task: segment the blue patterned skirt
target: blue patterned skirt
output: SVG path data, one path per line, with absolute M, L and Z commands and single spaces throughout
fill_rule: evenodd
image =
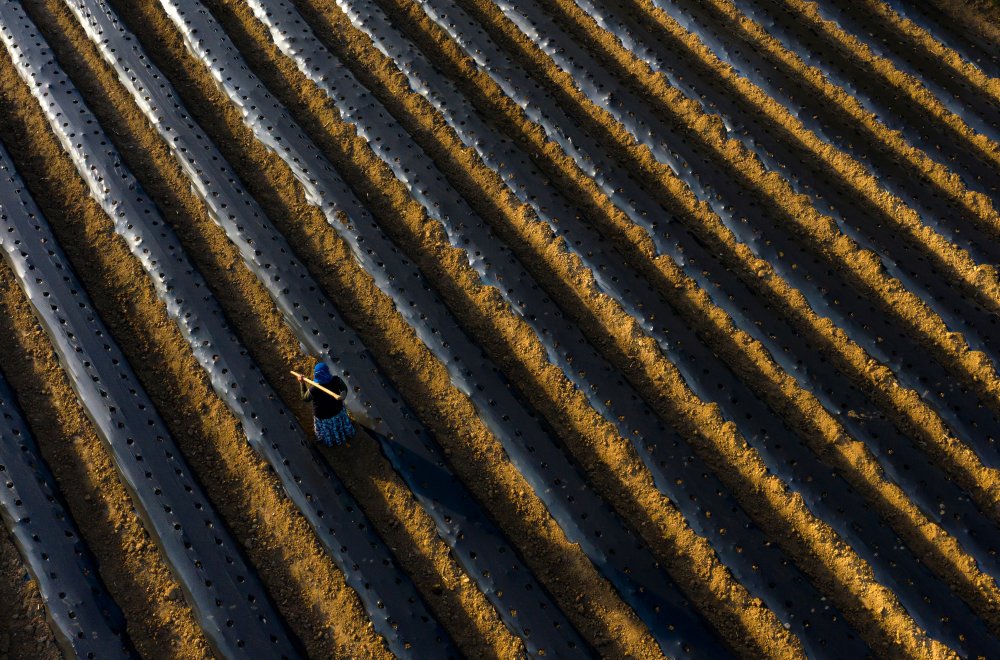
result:
M 356 435 L 356 431 L 348 416 L 346 408 L 333 417 L 325 419 L 314 418 L 314 427 L 316 435 L 318 441 L 329 447 L 338 446 L 347 442 Z

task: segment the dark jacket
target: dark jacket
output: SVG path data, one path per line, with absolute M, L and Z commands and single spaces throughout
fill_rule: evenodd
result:
M 326 419 L 334 417 L 344 409 L 343 401 L 337 399 L 307 383 L 304 381 L 300 382 L 302 399 L 312 401 L 314 417 L 318 419 Z M 348 389 L 346 384 L 340 377 L 334 376 L 332 381 L 323 385 L 327 389 L 340 394 L 346 394 Z

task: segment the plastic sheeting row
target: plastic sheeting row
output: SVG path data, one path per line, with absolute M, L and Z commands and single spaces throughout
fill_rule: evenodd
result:
M 6 253 L 17 277 L 55 349 L 70 382 L 97 431 L 108 446 L 115 465 L 151 537 L 156 541 L 179 581 L 208 640 L 222 657 L 233 657 L 245 653 L 244 649 L 265 649 L 273 656 L 296 657 L 298 651 L 258 578 L 192 474 L 177 445 L 122 352 L 98 316 L 36 206 L 26 199 L 19 218 L 10 221 L 7 239 L 22 241 L 25 249 Z M 100 188 L 125 174 L 116 160 L 103 161 L 72 150 L 72 142 L 90 138 L 97 130 L 44 40 L 17 3 L 0 3 L 0 35 L 23 80 L 43 103 L 46 115 L 79 166 Z M 117 216 L 119 205 L 127 200 L 110 201 L 109 210 Z
M 920 149 L 932 159 L 960 176 L 965 186 L 991 197 L 996 205 L 1000 200 L 1000 173 L 954 130 L 938 121 L 933 115 L 906 95 L 886 85 L 883 79 L 866 64 L 852 60 L 851 55 L 829 45 L 813 31 L 806 21 L 788 10 L 787 6 L 774 0 L 734 0 L 734 5 L 745 15 L 759 24 L 788 50 L 796 54 L 803 62 L 820 70 L 829 81 L 844 90 L 889 128 L 900 132 L 911 145 Z M 667 0 L 656 0 L 665 6 Z
M 682 327 L 670 332 L 683 350 L 664 348 L 698 395 L 715 401 L 717 391 L 729 394 L 718 402 L 727 416 L 736 422 L 775 473 L 801 492 L 815 513 L 832 524 L 873 566 L 879 579 L 890 585 L 899 584 L 910 610 L 920 613 L 929 628 L 940 636 L 958 637 L 958 633 L 938 621 L 937 608 L 924 603 L 924 596 L 930 589 L 958 613 L 968 609 L 904 548 L 898 547 L 895 536 L 853 492 L 853 506 L 838 506 L 826 500 L 824 493 L 850 491 L 848 485 L 824 466 L 799 442 L 776 442 L 768 439 L 793 437 L 744 383 L 738 382 L 698 340 Z M 634 203 L 650 197 L 624 177 L 615 177 L 594 140 L 577 129 L 560 107 L 520 68 L 514 65 L 468 15 L 448 2 L 424 2 L 424 8 L 508 94 L 570 154 L 581 168 L 588 168 L 599 185 L 623 186 L 621 192 L 608 191 L 619 208 L 630 209 L 630 217 L 653 234 L 659 248 L 674 258 L 712 294 L 717 277 L 728 286 L 738 282 L 724 267 L 712 268 L 710 277 L 701 273 L 714 258 L 702 248 L 697 250 L 697 241 L 670 221 L 654 202 L 636 210 Z M 753 310 L 745 306 L 748 297 L 735 296 L 727 305 L 725 294 L 715 297 L 731 313 L 752 319 L 752 314 L 764 314 L 765 329 L 774 315 L 763 306 Z M 799 339 L 790 344 L 807 354 L 810 349 Z M 908 582 L 916 575 L 927 581 L 915 587 Z M 551 44 L 568 49 L 570 44 L 555 41 Z M 728 297 L 742 291 L 728 287 Z M 760 431 L 763 423 L 772 429 L 769 433 Z M 700 256 L 698 262 L 690 258 L 692 253 Z
M 498 529 L 446 465 L 441 451 L 392 387 L 382 378 L 359 338 L 339 316 L 255 201 L 248 195 L 220 153 L 186 111 L 174 90 L 107 6 L 96 0 L 72 0 L 71 6 L 122 81 L 182 163 L 198 195 L 205 201 L 213 218 L 240 249 L 246 263 L 268 289 L 298 337 L 313 353 L 330 355 L 330 362 L 356 393 L 347 402 L 355 417 L 367 420 L 391 461 L 437 524 L 440 533 L 466 569 L 532 651 L 586 653 L 585 643 Z M 386 594 L 379 607 L 414 607 L 412 597 L 406 593 Z M 427 650 L 413 645 L 411 653 Z
M 835 219 L 842 231 L 864 247 L 877 253 L 890 274 L 925 299 L 953 330 L 964 334 L 974 349 L 987 351 L 1000 364 L 1000 355 L 994 347 L 1000 339 L 994 315 L 983 309 L 975 299 L 956 295 L 954 287 L 940 276 L 917 241 L 900 240 L 900 231 L 889 222 L 872 221 L 886 214 L 851 191 L 849 182 L 825 169 L 808 169 L 801 164 L 818 161 L 807 149 L 780 132 L 762 126 L 757 108 L 730 88 L 717 85 L 681 53 L 659 38 L 655 30 L 647 29 L 645 16 L 629 21 L 622 3 L 595 3 L 590 0 L 577 0 L 577 4 L 655 71 L 665 76 L 671 85 L 702 106 L 703 112 L 719 115 L 734 136 L 767 167 L 780 173 L 797 193 L 808 196 L 818 211 Z M 889 191 L 897 195 L 920 215 L 922 223 L 967 252 L 976 263 L 1000 263 L 1000 248 L 979 216 L 952 201 L 944 191 L 935 192 L 936 183 L 901 163 L 879 143 L 877 137 L 853 125 L 800 80 L 778 69 L 757 50 L 746 48 L 745 43 L 729 31 L 707 30 L 700 21 L 679 17 L 684 26 L 695 33 L 723 60 L 733 63 L 756 84 L 783 103 L 805 125 L 825 141 L 849 152 Z M 700 4 L 694 9 L 703 20 L 711 11 Z
M 845 2 L 845 0 L 823 0 L 815 4 L 820 17 L 835 23 L 868 47 L 874 53 L 892 62 L 895 68 L 917 79 L 950 110 L 975 130 L 995 141 L 1000 141 L 1000 107 L 995 100 L 974 87 L 937 55 L 904 35 L 864 3 Z M 990 63 L 991 59 L 984 59 L 982 64 Z M 995 199 L 1000 191 L 994 191 Z
M 185 254 L 177 238 L 127 167 L 65 74 L 52 63 L 45 71 L 60 89 L 60 96 L 75 109 L 54 127 L 99 202 L 115 222 L 115 231 L 122 237 L 153 282 L 158 295 L 208 375 L 216 392 L 238 418 L 250 444 L 273 468 L 290 498 L 300 508 L 369 610 L 377 630 L 385 636 L 391 648 L 402 650 L 409 644 L 418 651 L 439 651 L 446 637 L 426 609 L 414 586 L 395 565 L 391 554 L 343 486 L 310 449 L 305 434 L 268 384 L 227 324 L 219 304 Z
M 618 83 L 588 52 L 567 39 L 557 41 L 547 32 L 560 29 L 543 12 L 532 7 L 522 8 L 503 1 L 500 8 L 562 68 L 571 73 L 579 89 L 595 104 L 609 111 L 658 161 L 670 167 L 701 201 L 707 202 L 739 240 L 747 244 L 757 256 L 770 262 L 782 277 L 796 286 L 817 312 L 827 315 L 853 336 L 874 357 L 894 370 L 901 382 L 918 393 L 990 467 L 1000 466 L 1000 421 L 986 401 L 972 400 L 959 384 L 961 375 L 951 374 L 911 336 L 908 323 L 880 305 L 869 292 L 851 289 L 846 278 L 836 273 L 838 266 L 817 249 L 808 248 L 782 224 L 776 222 L 766 205 L 747 203 L 746 196 L 754 191 L 737 169 L 720 167 L 723 162 L 701 153 L 680 127 L 668 125 L 659 114 L 629 89 Z M 932 283 L 938 295 L 928 298 L 953 329 L 964 327 L 963 313 L 979 319 L 976 329 L 988 337 L 997 332 L 991 313 L 971 301 L 955 295 L 926 264 L 916 264 L 916 270 L 908 274 L 895 270 L 909 286 L 919 273 L 925 288 Z M 888 352 L 877 338 L 899 337 Z M 854 299 L 859 303 L 846 307 L 835 302 Z M 997 355 L 992 344 L 982 346 L 988 354 Z M 546 24 L 542 31 L 535 22 Z M 950 308 L 959 305 L 958 313 Z M 884 244 L 892 244 L 891 236 Z
M 866 442 L 894 480 L 904 488 L 925 512 L 958 538 L 971 545 L 986 544 L 980 551 L 991 557 L 1000 542 L 1000 533 L 967 497 L 913 442 L 880 415 L 872 404 L 844 377 L 837 378 L 834 370 L 808 347 L 802 346 L 803 350 L 785 358 L 802 360 L 808 363 L 807 369 L 795 371 L 800 383 L 811 390 L 824 389 L 823 404 L 831 414 L 838 415 L 844 406 L 856 414 L 844 417 L 843 423 L 857 438 Z M 668 74 L 672 83 L 705 105 L 706 111 L 719 111 L 730 125 L 754 125 L 753 130 L 735 129 L 748 145 L 756 145 L 754 152 L 789 175 L 802 193 L 809 192 L 843 221 L 843 217 L 863 218 L 870 215 L 849 196 L 828 185 L 829 176 L 819 171 L 810 177 L 800 170 L 798 175 L 791 172 L 801 155 L 789 150 L 780 137 L 756 125 L 749 111 L 735 118 L 725 112 L 733 109 L 730 96 L 706 83 L 683 85 L 683 79 L 702 81 L 687 69 L 682 58 L 672 57 L 642 39 L 646 35 L 631 31 L 611 9 L 595 7 L 589 0 L 576 0 L 598 16 L 603 26 L 614 33 L 653 68 Z M 873 222 L 863 222 L 865 231 L 876 237 L 881 247 L 899 243 L 897 234 L 888 227 L 881 227 Z M 966 307 L 955 311 L 967 321 L 979 316 L 980 326 L 992 325 L 981 309 L 964 300 Z M 941 297 L 948 295 L 948 304 L 958 306 L 961 301 L 954 293 L 950 284 L 943 282 L 935 272 L 930 274 Z M 899 265 L 908 272 L 927 267 L 923 257 L 906 253 Z M 946 503 L 950 515 L 940 514 L 941 503 Z M 981 244 L 990 240 L 982 235 L 974 235 Z M 770 347 L 773 352 L 783 352 L 779 344 Z M 784 159 L 781 163 L 774 162 L 776 153 Z M 916 472 L 911 467 L 915 465 L 921 466 Z M 991 339 L 996 330 L 990 327 Z M 666 60 L 672 72 L 666 71 Z
M 572 542 L 576 541 L 648 624 L 664 646 L 678 653 L 705 651 L 723 652 L 702 619 L 694 612 L 648 549 L 588 485 L 581 473 L 539 421 L 515 395 L 498 370 L 462 330 L 430 288 L 373 221 L 367 211 L 276 100 L 265 91 L 245 65 L 214 18 L 204 10 L 188 11 L 167 0 L 160 0 L 186 37 L 187 46 L 210 67 L 217 80 L 224 80 L 223 88 L 237 104 L 269 109 L 266 114 L 259 110 L 254 124 L 263 143 L 281 145 L 275 152 L 287 162 L 307 191 L 307 197 L 324 211 L 331 224 L 352 248 L 354 255 L 434 354 L 443 362 L 456 385 L 471 398 L 486 424 L 503 445 L 509 457 L 525 477 Z M 485 234 L 475 239 L 476 260 L 481 262 L 488 246 Z M 402 144 L 395 134 L 390 138 L 402 154 Z M 537 306 L 540 312 L 552 308 L 545 301 Z M 338 211 L 347 217 L 346 223 L 336 219 Z M 427 165 L 425 158 L 418 166 L 422 171 Z M 204 36 L 209 35 L 213 46 L 208 46 Z M 411 177 L 417 174 L 411 161 Z M 357 94 L 357 88 L 344 91 Z
M 67 657 L 131 658 L 136 657 L 125 631 L 124 617 L 99 576 L 96 563 L 65 506 L 54 478 L 45 464 L 5 378 L 0 374 L 0 517 L 11 533 L 29 571 L 36 581 L 56 640 Z M 0 145 L 0 247 L 5 255 L 26 248 L 41 249 L 42 244 L 32 239 L 26 244 L 9 229 L 14 221 L 27 217 L 16 209 L 22 205 L 23 187 L 4 148 Z
M 768 544 L 761 530 L 754 525 L 729 492 L 683 439 L 657 419 L 638 393 L 620 376 L 583 389 L 594 407 L 615 425 L 623 437 L 632 440 L 661 492 L 675 502 L 697 533 L 707 536 L 723 561 L 752 594 L 761 598 L 809 648 L 818 652 L 827 643 L 841 648 L 860 643 L 856 634 L 832 606 L 805 611 L 802 604 L 823 602 L 820 595 L 776 544 Z M 649 318 L 664 319 L 673 315 L 645 281 L 625 266 L 623 257 L 607 252 L 606 242 L 578 218 L 578 212 L 534 167 L 529 156 L 488 123 L 447 77 L 390 24 L 384 13 L 372 2 L 341 0 L 338 5 L 408 77 L 411 87 L 434 105 L 467 146 L 474 148 L 486 164 L 499 174 L 508 187 L 566 240 L 568 248 L 597 276 L 601 286 L 651 329 Z M 572 365 L 589 374 L 609 373 L 612 367 L 598 358 L 578 353 Z M 296 39 L 303 56 L 317 62 L 315 51 Z M 562 344 L 558 332 L 551 337 Z
M 930 0 L 882 0 L 900 15 L 927 31 L 934 39 L 960 54 L 968 62 L 972 63 L 987 75 L 993 78 L 1000 78 L 1000 54 L 996 47 L 974 33 L 964 29 Z

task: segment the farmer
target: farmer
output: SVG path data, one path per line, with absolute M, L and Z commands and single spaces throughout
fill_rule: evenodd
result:
M 333 392 L 334 396 L 306 382 L 303 376 L 295 374 L 300 384 L 302 400 L 311 400 L 313 407 L 315 432 L 318 441 L 329 447 L 347 444 L 357 433 L 349 418 L 343 402 L 348 390 L 346 383 L 339 377 L 333 376 L 324 362 L 315 364 L 313 381 Z

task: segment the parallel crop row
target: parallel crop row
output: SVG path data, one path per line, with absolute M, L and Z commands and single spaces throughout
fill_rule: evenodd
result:
M 233 538 L 197 483 L 173 438 L 111 335 L 98 316 L 53 238 L 49 237 L 42 255 L 14 254 L 14 270 L 58 354 L 74 388 L 101 437 L 108 445 L 115 463 L 152 537 L 156 540 L 183 587 L 201 625 L 214 647 L 224 655 L 238 654 L 242 648 L 265 648 L 277 655 L 295 657 L 298 650 L 252 568 L 244 560 Z M 3 41 L 22 77 L 42 104 L 53 128 L 72 154 L 74 142 L 101 136 L 48 47 L 18 4 L 6 3 L 0 8 Z M 96 190 L 122 176 L 117 159 L 92 159 L 77 155 Z M 128 198 L 109 201 L 108 207 L 116 216 L 118 205 L 130 203 Z M 29 221 L 21 220 L 18 226 L 32 226 Z
M 572 542 L 577 542 L 647 623 L 664 647 L 689 652 L 717 647 L 717 643 L 697 614 L 693 612 L 649 551 L 598 496 L 554 439 L 515 397 L 497 370 L 460 328 L 428 286 L 423 286 L 399 256 L 399 252 L 370 219 L 365 209 L 276 102 L 255 81 L 214 19 L 206 11 L 190 12 L 164 1 L 170 16 L 186 36 L 187 46 L 210 67 L 234 102 L 274 110 L 253 119 L 269 127 L 261 139 L 279 143 L 278 152 L 307 189 L 313 203 L 321 204 L 331 224 L 351 246 L 356 256 L 425 343 L 445 363 L 458 387 L 472 399 L 484 420 Z M 485 261 L 485 254 L 496 248 L 481 224 L 469 229 L 479 251 L 469 250 L 477 261 Z M 208 53 L 204 42 L 192 36 L 210 34 L 225 46 Z M 401 160 L 406 154 L 405 144 L 393 134 L 380 136 L 399 150 Z M 542 313 L 547 307 L 536 293 L 522 301 Z M 408 179 L 418 175 L 414 161 L 409 161 Z M 514 271 L 509 287 L 527 275 Z M 338 209 L 351 221 L 343 224 L 334 215 Z M 428 167 L 425 159 L 417 166 L 422 170 Z M 426 185 L 418 192 L 431 194 Z M 342 92 L 357 93 L 353 87 Z M 503 265 L 493 260 L 495 269 Z
M 96 657 L 212 649 L 220 657 L 340 652 L 402 657 L 656 655 L 675 657 L 890 655 L 927 658 L 988 655 L 1000 639 L 1000 248 L 1000 60 L 982 18 L 938 0 L 335 0 L 0 0 L 3 126 L 21 150 L 0 148 L 0 251 L 6 264 L 2 301 L 23 354 L 0 354 L 28 416 L 0 373 L 0 513 L 39 586 L 56 639 L 68 654 Z M 285 362 L 324 359 L 350 387 L 345 403 L 361 434 L 350 451 L 313 446 Z M 134 550 L 162 564 L 155 579 L 138 579 Z M 48 391 L 75 394 L 79 406 L 44 401 Z M 50 459 L 49 472 L 25 418 Z
M 856 202 L 849 191 L 832 184 L 833 179 L 828 173 L 795 171 L 795 164 L 803 162 L 809 154 L 791 148 L 791 141 L 761 126 L 748 109 L 740 108 L 734 90 L 722 90 L 711 84 L 707 77 L 687 68 L 683 59 L 671 58 L 643 33 L 632 32 L 612 10 L 599 8 L 588 0 L 577 1 L 599 17 L 603 25 L 625 43 L 653 69 L 667 73 L 677 87 L 712 111 L 720 114 L 729 126 L 744 126 L 737 130 L 746 145 L 763 161 L 784 172 L 799 192 L 808 192 L 843 223 L 846 217 L 854 218 L 859 232 L 873 237 L 888 262 L 892 263 L 893 247 L 899 244 L 899 234 L 890 227 L 872 221 L 877 212 Z M 849 417 L 842 422 L 855 438 L 865 441 L 893 479 L 903 487 L 928 515 L 936 516 L 939 524 L 968 545 L 986 544 L 976 556 L 981 559 L 991 554 L 992 540 L 999 533 L 978 508 L 967 500 L 957 485 L 948 481 L 940 467 L 931 463 L 915 443 L 879 416 L 863 414 Z M 770 341 L 771 353 L 784 354 L 784 361 L 799 360 L 805 368 L 792 371 L 809 390 L 823 393 L 822 403 L 835 416 L 844 405 L 857 413 L 874 407 L 865 398 L 805 347 L 793 353 Z M 926 258 L 903 249 L 890 272 L 901 269 L 914 275 L 904 279 L 911 290 L 917 289 L 916 281 L 922 275 L 930 275 L 930 283 L 949 306 L 962 304 L 962 298 L 954 295 L 951 283 L 941 279 L 937 273 L 919 273 Z M 965 300 L 965 309 L 955 309 L 954 318 L 961 319 L 963 330 L 984 311 Z M 945 517 L 938 514 L 941 502 L 950 502 L 954 515 Z M 988 245 L 990 238 L 973 233 L 973 244 Z M 992 336 L 994 328 L 989 319 L 981 319 L 979 324 Z M 948 396 L 955 403 L 959 397 Z M 698 82 L 684 84 L 685 79 Z M 712 193 L 706 186 L 705 196 Z
M 793 115 L 804 118 L 809 129 L 868 165 L 877 176 L 858 186 L 849 180 L 850 169 L 840 177 L 830 176 L 829 163 L 818 160 L 795 135 L 774 122 L 761 121 L 758 107 L 715 73 L 714 67 L 699 66 L 688 57 L 677 57 L 677 53 L 647 28 L 647 16 L 625 18 L 629 13 L 626 7 L 600 7 L 588 0 L 577 3 L 638 57 L 709 114 L 718 114 L 733 135 L 769 169 L 783 174 L 795 192 L 810 196 L 816 210 L 835 219 L 840 229 L 864 248 L 876 251 L 887 271 L 924 299 L 956 331 L 962 332 L 974 349 L 997 353 L 989 349 L 996 339 L 990 311 L 981 306 L 990 300 L 977 301 L 975 290 L 955 296 L 954 285 L 940 277 L 951 268 L 997 262 L 1000 255 L 995 246 L 996 227 L 933 189 L 934 183 L 914 174 L 885 156 L 880 144 L 867 139 L 801 84 L 795 76 L 775 71 L 756 50 L 744 48 L 731 34 L 702 26 L 707 12 L 700 6 L 691 9 L 701 20 L 688 19 L 683 23 L 725 58 L 732 61 L 773 98 L 780 98 Z M 883 188 L 899 195 L 913 211 L 893 200 L 879 201 Z M 968 256 L 955 252 L 952 245 L 959 245 Z M 929 235 L 928 227 L 941 236 Z M 871 196 L 859 195 L 859 188 Z M 938 246 L 928 251 L 928 243 Z
M 996 52 L 995 47 L 970 31 L 963 31 L 950 23 L 955 22 L 930 0 L 885 0 L 886 4 L 901 16 L 928 32 L 933 38 L 959 54 L 967 62 L 973 64 L 991 78 L 1000 78 L 1000 53 Z
M 448 472 L 441 452 L 397 395 L 373 368 L 370 355 L 333 309 L 253 199 L 240 186 L 222 156 L 192 120 L 161 73 L 149 61 L 136 42 L 102 2 L 75 0 L 74 9 L 110 64 L 167 141 L 214 218 L 240 249 L 248 265 L 266 285 L 301 341 L 319 354 L 328 354 L 363 404 L 354 412 L 357 418 L 368 420 L 387 454 L 439 526 L 439 531 L 513 629 L 523 636 L 529 649 L 582 648 L 586 646 L 540 584 L 467 491 Z M 380 609 L 398 601 L 411 610 L 411 617 L 420 618 L 414 594 L 372 599 Z M 357 565 L 374 567 L 370 582 L 379 582 L 379 573 L 387 573 L 384 561 L 357 561 Z M 398 632 L 383 631 L 391 639 L 399 638 L 417 649 L 418 645 Z M 308 491 L 316 500 L 324 488 L 313 483 Z M 330 336 L 321 327 L 340 327 L 340 335 Z M 363 598 L 373 587 L 356 585 Z M 300 464 L 295 477 L 304 478 Z M 322 539 L 325 533 L 321 526 L 317 530 Z M 406 583 L 398 574 L 393 580 Z
M 870 2 L 847 3 L 842 0 L 825 0 L 816 4 L 820 16 L 835 23 L 861 41 L 877 55 L 888 60 L 899 70 L 917 79 L 929 90 L 952 112 L 959 116 L 966 124 L 995 141 L 1000 141 L 1000 109 L 995 100 L 976 87 L 966 78 L 947 66 L 937 54 L 924 49 L 920 44 L 908 39 L 880 16 Z
M 894 89 L 892 93 L 886 93 L 886 81 L 881 70 L 868 60 L 858 60 L 847 53 L 844 45 L 818 38 L 812 27 L 784 3 L 773 0 L 739 0 L 734 3 L 740 11 L 762 25 L 789 50 L 796 53 L 809 64 L 818 68 L 836 85 L 847 90 L 887 126 L 904 134 L 908 141 L 961 176 L 964 184 L 997 200 L 1000 193 L 1000 175 L 995 165 L 983 152 L 984 141 L 970 141 L 970 136 L 954 123 L 940 121 L 938 114 L 906 94 Z
M 379 632 L 384 635 L 392 649 L 439 650 L 446 637 L 425 606 L 411 581 L 396 567 L 391 552 L 377 536 L 358 505 L 337 478 L 310 449 L 305 434 L 266 381 L 228 325 L 217 300 L 185 254 L 177 238 L 127 168 L 105 134 L 98 128 L 86 132 L 83 127 L 98 124 L 79 98 L 79 113 L 61 130 L 82 133 L 69 150 L 78 164 L 103 153 L 106 162 L 120 163 L 116 178 L 100 181 L 85 170 L 80 174 L 91 183 L 92 194 L 103 202 L 118 231 L 154 283 L 157 293 L 203 368 L 207 371 L 214 389 L 239 420 L 251 446 L 271 465 L 289 496 L 307 518 L 325 548 L 332 555 L 364 602 Z M 111 17 L 81 4 L 75 7 L 81 20 L 87 12 L 92 22 L 82 21 L 95 34 L 108 35 L 101 44 L 106 55 L 127 44 Z M 65 78 L 65 93 L 79 95 Z M 110 35 L 118 36 L 117 43 L 111 43 Z
M 808 649 L 835 642 L 840 647 L 850 644 L 851 631 L 832 607 L 819 616 L 801 617 L 799 604 L 816 600 L 815 591 L 775 545 L 766 543 L 763 536 L 687 442 L 656 419 L 635 390 L 623 379 L 585 388 L 593 406 L 615 421 L 623 437 L 632 440 L 660 490 L 675 502 L 698 533 L 707 535 L 723 561 L 752 593 L 762 598 L 803 640 Z M 365 31 L 408 77 L 412 88 L 425 95 L 467 145 L 473 148 L 490 168 L 495 170 L 515 194 L 567 241 L 567 248 L 596 275 L 600 288 L 616 299 L 648 328 L 665 323 L 675 315 L 638 274 L 625 266 L 621 257 L 610 253 L 599 235 L 580 220 L 570 201 L 545 182 L 528 155 L 481 116 L 462 93 L 389 23 L 384 13 L 370 3 L 341 1 L 341 6 L 356 26 Z M 574 360 L 575 368 L 590 374 L 609 371 L 610 367 L 594 357 L 581 364 L 579 352 Z M 313 63 L 321 60 L 312 49 L 301 51 Z M 713 512 L 710 518 L 704 514 L 709 507 Z
M 744 385 L 738 385 L 748 393 L 737 401 L 734 396 L 718 401 L 724 410 L 730 410 L 730 417 L 747 431 L 746 436 L 758 449 L 779 476 L 797 482 L 804 493 L 813 492 L 807 499 L 815 513 L 835 526 L 872 565 L 880 579 L 904 586 L 897 593 L 907 607 L 922 623 L 956 640 L 958 632 L 946 633 L 935 621 L 934 609 L 925 605 L 921 588 L 906 589 L 909 579 L 893 580 L 888 577 L 903 566 L 926 576 L 920 581 L 927 586 L 933 582 L 920 562 L 906 551 L 910 558 L 903 561 L 886 561 L 883 548 L 895 545 L 894 535 L 873 516 L 870 529 L 882 529 L 883 542 L 867 545 L 875 539 L 871 533 L 855 534 L 853 523 L 834 511 L 822 506 L 822 493 L 832 491 L 819 487 L 815 481 L 795 479 L 788 471 L 788 465 L 796 465 L 796 472 L 813 463 L 816 467 L 809 471 L 834 479 L 801 444 L 796 448 L 804 453 L 800 462 L 779 457 L 791 450 L 787 445 L 771 446 L 766 442 L 754 442 L 759 436 L 755 427 L 761 423 L 774 424 L 773 414 L 761 405 L 755 394 Z M 601 148 L 579 130 L 573 130 L 574 122 L 531 78 L 525 71 L 508 60 L 484 32 L 475 28 L 475 22 L 458 8 L 448 3 L 424 2 L 424 8 L 506 92 L 522 106 L 530 117 L 544 127 L 550 138 L 557 141 L 564 150 L 576 157 L 578 165 L 600 183 L 614 176 L 601 154 Z M 741 306 L 744 299 L 738 295 L 744 287 L 733 288 L 734 280 L 724 267 L 711 269 L 712 279 L 705 278 L 696 271 L 710 272 L 704 267 L 715 260 L 693 241 L 655 219 L 663 213 L 651 202 L 642 212 L 629 214 L 639 225 L 658 229 L 657 245 L 675 256 L 679 263 L 691 262 L 691 275 L 711 292 L 717 281 L 725 282 L 729 300 L 742 302 L 725 304 L 726 296 L 717 296 L 728 311 L 734 307 L 739 315 L 747 314 Z M 678 363 L 689 365 L 686 375 L 696 392 L 711 400 L 716 398 L 704 371 L 706 365 L 717 361 L 706 355 L 703 360 L 683 359 Z M 635 184 L 629 185 L 624 176 L 610 179 L 609 194 L 619 206 L 632 205 L 648 197 Z M 573 51 L 574 63 L 587 58 L 567 39 L 553 41 L 549 31 L 534 33 L 548 44 Z M 575 81 L 592 81 L 595 98 L 608 97 L 610 87 L 608 81 L 595 81 L 585 73 L 576 72 Z M 964 611 L 965 605 L 950 595 L 946 585 L 940 585 L 939 593 L 952 601 L 956 611 Z M 802 343 L 793 339 L 790 343 L 780 343 L 773 352 L 780 359 L 786 348 Z M 752 422 L 745 422 L 748 405 L 755 405 L 757 410 Z M 631 111 L 643 104 L 636 102 L 620 115 L 627 121 Z M 988 545 L 976 554 L 990 562 Z M 698 179 L 689 176 L 684 179 L 700 188 L 703 175 Z M 780 429 L 770 435 L 775 438 L 788 436 L 790 431 Z M 678 235 L 685 241 L 683 251 L 673 245 Z M 787 241 L 781 247 L 801 251 L 793 242 Z M 688 351 L 700 342 L 681 342 Z M 800 346 L 800 355 L 809 355 L 810 347 Z M 777 258 L 778 248 L 772 248 L 766 256 Z M 727 204 L 719 204 L 724 214 L 734 207 Z M 795 283 L 802 279 L 814 289 L 816 284 L 797 276 Z M 793 257 L 790 261 L 801 264 L 809 261 Z M 843 492 L 847 485 L 833 486 L 831 486 Z M 857 507 L 856 511 L 866 508 L 859 500 Z M 791 374 L 798 370 L 793 359 Z M 604 86 L 605 92 L 597 92 L 598 85 Z M 724 386 L 723 391 L 731 392 L 732 388 Z M 768 333 L 770 321 L 763 327 Z M 683 176 L 685 168 L 678 168 Z
M 9 530 L 39 588 L 56 640 L 67 655 L 79 657 L 135 657 L 126 633 L 124 617 L 99 576 L 96 563 L 65 506 L 54 478 L 45 463 L 4 377 L 0 374 L 0 516 Z M 0 145 L 0 248 L 10 264 L 28 258 L 37 260 L 38 251 L 47 252 L 46 239 L 51 239 L 51 233 L 24 191 L 23 184 L 12 166 L 5 148 Z
M 947 386 L 954 379 L 941 360 L 916 359 L 926 354 L 903 323 L 893 323 L 895 309 L 886 314 L 861 297 L 870 293 L 850 286 L 845 277 L 832 273 L 828 255 L 809 247 L 788 223 L 776 223 L 771 209 L 761 204 L 743 203 L 753 189 L 740 172 L 713 168 L 711 157 L 684 128 L 670 124 L 626 85 L 614 83 L 613 77 L 596 58 L 586 52 L 544 12 L 536 8 L 517 7 L 508 3 L 498 3 L 507 16 L 563 69 L 571 74 L 580 91 L 597 106 L 605 109 L 657 158 L 685 181 L 697 197 L 710 205 L 733 233 L 808 298 L 813 308 L 826 314 L 864 346 L 869 353 L 895 370 L 904 385 L 924 393 L 924 398 L 977 453 L 984 464 L 992 468 L 1000 464 L 1000 449 L 996 444 L 1000 429 L 996 412 L 985 397 L 970 401 L 969 395 Z M 944 318 L 954 327 L 962 328 L 964 316 L 976 320 L 975 329 L 988 335 L 995 331 L 988 310 L 956 294 L 927 266 L 917 263 L 905 272 L 907 282 L 918 279 L 935 287 L 932 301 L 949 313 Z M 893 345 L 897 356 L 887 354 L 877 337 L 900 337 Z M 848 314 L 837 301 L 857 300 Z M 878 240 L 880 245 L 893 245 L 894 237 Z M 956 313 L 950 312 L 954 305 L 961 305 Z M 934 389 L 928 392 L 926 384 L 933 384 Z M 900 356 L 907 361 L 900 367 Z

